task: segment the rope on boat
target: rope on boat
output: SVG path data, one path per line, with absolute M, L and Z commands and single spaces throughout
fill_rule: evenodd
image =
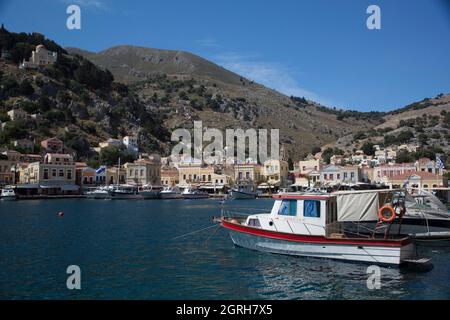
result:
M 219 224 L 215 224 L 201 229 L 195 230 L 191 232 L 181 235 L 171 239 L 172 240 L 174 240 L 191 235 L 214 227 L 218 227 L 221 225 Z

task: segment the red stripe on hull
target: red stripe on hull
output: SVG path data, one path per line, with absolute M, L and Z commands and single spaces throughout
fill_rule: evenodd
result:
M 322 236 L 313 236 L 293 234 L 266 230 L 245 226 L 229 222 L 223 219 L 221 221 L 222 226 L 230 230 L 274 239 L 296 242 L 323 244 L 357 245 L 372 246 L 381 246 L 400 247 L 408 244 L 412 242 L 412 238 L 408 237 L 396 240 L 365 239 L 332 239 Z

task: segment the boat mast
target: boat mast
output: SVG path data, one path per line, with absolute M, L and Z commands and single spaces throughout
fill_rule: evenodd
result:
M 118 187 L 120 183 L 119 179 L 120 181 L 120 156 L 118 159 L 117 175 L 117 185 Z

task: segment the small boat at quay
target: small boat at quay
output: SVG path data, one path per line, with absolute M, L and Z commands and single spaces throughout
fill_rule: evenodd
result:
M 163 188 L 160 186 L 145 185 L 139 188 L 139 195 L 144 199 L 156 199 L 160 198 L 160 194 Z
M 168 186 L 170 187 L 165 187 L 160 193 L 160 198 L 163 199 L 182 199 L 182 194 L 178 187 L 174 186 Z
M 414 239 L 408 235 L 400 234 L 390 234 L 388 226 L 395 219 L 401 219 L 404 212 L 403 202 L 397 198 L 392 190 L 377 190 L 375 191 L 360 191 L 344 192 L 337 194 L 310 194 L 288 193 L 274 195 L 274 204 L 270 213 L 255 214 L 244 217 L 240 215 L 232 215 L 223 210 L 220 221 L 223 227 L 228 230 L 234 244 L 241 247 L 271 253 L 364 262 L 370 263 L 399 265 L 405 263 L 427 263 L 428 259 L 419 259 L 416 255 Z M 379 219 L 379 227 L 386 231 L 382 234 L 363 234 L 346 231 L 343 222 L 350 221 L 369 221 Z
M 111 199 L 111 196 L 109 192 L 106 188 L 102 187 L 98 187 L 100 188 L 96 188 L 85 193 L 86 197 L 86 198 L 91 199 L 105 199 L 103 200 Z
M 230 198 L 238 200 L 239 199 L 256 199 L 258 193 L 254 191 L 251 183 L 247 183 L 239 182 L 235 187 L 230 190 L 229 194 Z
M 201 191 L 197 189 L 190 187 L 188 187 L 183 190 L 182 195 L 184 199 L 200 199 L 209 198 L 210 196 L 207 192 Z
M 137 186 L 129 185 L 115 185 L 110 191 L 109 189 L 109 193 L 110 195 L 112 200 L 123 200 L 138 199 L 142 199 L 142 198 L 139 194 Z
M 17 199 L 16 195 L 13 189 L 11 188 L 4 188 L 6 189 L 2 189 L 1 192 L 0 199 L 6 201 L 12 201 Z

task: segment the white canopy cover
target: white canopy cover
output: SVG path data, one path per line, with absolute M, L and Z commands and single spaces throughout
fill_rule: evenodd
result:
M 339 192 L 335 193 L 337 201 L 337 215 L 338 221 L 371 221 L 378 220 L 378 210 L 385 204 L 388 199 L 392 199 L 393 190 L 370 190 L 366 191 L 361 191 Z

